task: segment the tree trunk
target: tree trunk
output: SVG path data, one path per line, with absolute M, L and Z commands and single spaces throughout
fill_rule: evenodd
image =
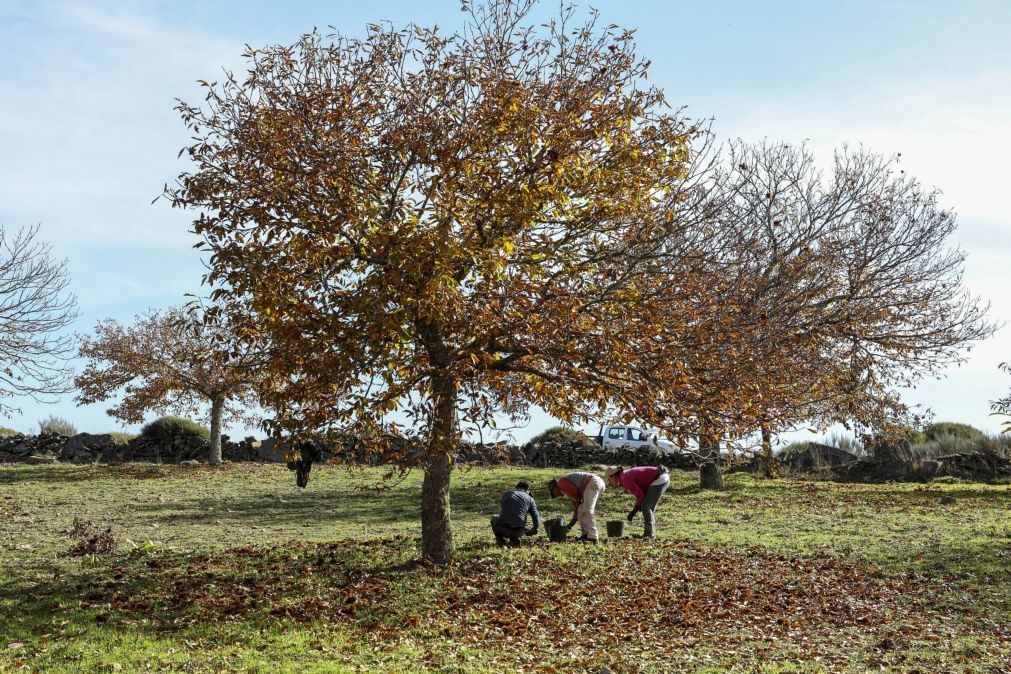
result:
M 778 476 L 778 472 L 775 463 L 775 459 L 772 448 L 772 434 L 767 423 L 763 420 L 760 426 L 762 447 L 762 455 L 763 457 L 762 466 L 764 477 L 773 478 Z
M 425 558 L 439 565 L 446 565 L 452 560 L 454 549 L 451 521 L 451 508 L 449 491 L 452 469 L 451 454 L 458 448 L 457 424 L 457 398 L 456 381 L 447 377 L 435 377 L 433 381 L 433 408 L 432 433 L 429 443 L 429 460 L 425 470 L 422 493 L 422 553 Z
M 208 462 L 213 466 L 220 466 L 222 462 L 221 435 L 221 426 L 225 401 L 224 396 L 219 395 L 212 398 Z
M 700 487 L 703 489 L 713 489 L 720 490 L 724 488 L 720 466 L 720 441 L 706 436 L 701 436 L 699 440 L 700 452 L 705 458 L 700 470 Z

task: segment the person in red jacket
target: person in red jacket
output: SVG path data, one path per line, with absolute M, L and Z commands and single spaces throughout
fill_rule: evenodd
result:
M 644 466 L 624 470 L 620 467 L 611 467 L 605 470 L 605 475 L 612 486 L 621 486 L 631 493 L 636 499 L 635 507 L 629 513 L 627 518 L 630 523 L 638 511 L 642 511 L 644 522 L 643 538 L 654 538 L 656 534 L 655 510 L 661 498 L 669 486 L 670 482 L 667 467 Z
M 590 473 L 580 472 L 574 472 L 549 482 L 549 492 L 552 498 L 563 496 L 572 502 L 574 510 L 573 518 L 567 526 L 569 530 L 578 520 L 582 530 L 582 540 L 597 544 L 599 537 L 595 516 L 595 508 L 598 498 L 606 488 L 604 481 L 598 476 Z

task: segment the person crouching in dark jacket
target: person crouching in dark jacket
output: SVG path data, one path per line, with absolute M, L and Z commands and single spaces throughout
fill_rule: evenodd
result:
M 491 522 L 496 541 L 499 547 L 519 547 L 523 535 L 532 536 L 536 534 L 540 523 L 540 519 L 536 504 L 530 493 L 530 486 L 528 482 L 522 481 L 517 484 L 515 489 L 504 492 L 500 502 L 500 514 L 492 517 Z M 526 528 L 526 522 L 529 514 L 533 524 L 530 528 Z

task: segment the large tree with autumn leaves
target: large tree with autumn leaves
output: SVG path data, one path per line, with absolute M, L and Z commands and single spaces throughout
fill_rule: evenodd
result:
M 461 424 L 489 424 L 496 413 L 519 417 L 534 403 L 562 420 L 581 420 L 608 409 L 686 434 L 698 432 L 680 405 L 705 357 L 719 355 L 712 333 L 733 316 L 710 310 L 704 245 L 707 233 L 687 215 L 698 212 L 686 206 L 700 129 L 668 106 L 661 92 L 645 83 L 648 63 L 636 55 L 631 32 L 577 20 L 569 8 L 544 25 L 530 18 L 536 0 L 502 0 L 466 9 L 465 29 L 445 36 L 434 27 L 371 25 L 365 38 L 308 34 L 295 44 L 247 51 L 248 74 L 208 85 L 204 104 L 178 108 L 196 139 L 186 152 L 193 165 L 168 192 L 175 205 L 199 210 L 194 226 L 210 256 L 207 280 L 234 307 L 246 339 L 268 345 L 270 385 L 260 391 L 278 426 L 298 435 L 333 426 L 387 436 L 412 432 L 390 421 L 408 415 L 423 444 L 422 548 L 425 556 L 442 564 L 453 556 L 448 490 Z M 721 409 L 743 409 L 736 400 L 715 398 Z

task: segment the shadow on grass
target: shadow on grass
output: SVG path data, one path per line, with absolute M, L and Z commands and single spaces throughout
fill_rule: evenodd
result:
M 39 484 L 51 484 L 55 485 L 81 483 L 111 479 L 141 480 L 177 478 L 184 475 L 203 474 L 213 475 L 216 469 L 206 467 L 184 468 L 169 464 L 149 464 L 139 463 L 107 465 L 99 464 L 60 464 L 31 465 L 23 464 L 0 466 L 0 485 Z
M 107 476 L 102 474 L 103 469 L 90 466 L 78 466 L 70 467 L 58 465 L 42 465 L 32 466 L 20 464 L 14 465 L 0 466 L 0 485 L 15 485 L 28 483 L 59 484 L 77 483 L 90 481 Z
M 175 499 L 165 503 L 143 503 L 130 506 L 133 513 L 157 517 L 162 522 L 211 525 L 220 520 L 236 520 L 250 525 L 273 526 L 300 526 L 306 524 L 355 524 L 380 526 L 384 524 L 407 522 L 416 523 L 420 516 L 420 493 L 417 485 L 411 484 L 379 492 L 325 487 L 311 485 L 306 490 L 281 498 L 276 495 L 262 492 L 244 496 L 223 496 L 216 498 Z M 454 519 L 494 514 L 498 508 L 500 490 L 494 487 L 478 490 L 469 485 L 461 485 L 450 490 Z
M 886 483 L 859 483 L 807 480 L 791 478 L 765 479 L 749 475 L 733 474 L 725 477 L 725 489 L 713 493 L 748 494 L 759 496 L 764 493 L 776 495 L 790 493 L 821 495 L 831 498 L 836 495 L 865 500 L 869 502 L 896 499 L 902 499 L 906 505 L 917 505 L 939 500 L 941 496 L 950 496 L 959 499 L 1005 503 L 1011 506 L 1011 486 L 986 483 L 928 483 L 908 482 Z M 668 489 L 669 494 L 691 495 L 711 492 L 701 489 L 697 484 Z

